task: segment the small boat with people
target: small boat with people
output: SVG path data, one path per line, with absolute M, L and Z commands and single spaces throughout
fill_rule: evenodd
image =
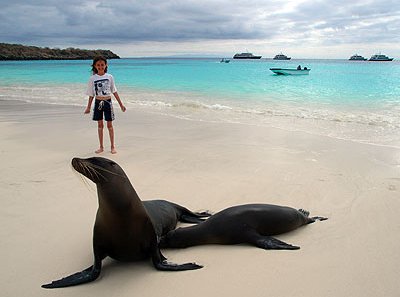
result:
M 280 54 L 274 55 L 276 56 L 272 59 L 275 60 L 289 60 L 292 58 L 285 55 L 281 52 Z
M 349 58 L 349 60 L 354 61 L 365 61 L 368 59 L 360 55 L 356 54 L 355 54 L 353 55 Z
M 234 59 L 261 59 L 262 56 L 257 56 L 252 54 L 252 53 L 247 52 L 245 53 L 238 53 L 233 56 Z
M 228 59 L 222 58 L 220 61 L 220 63 L 228 63 L 231 61 Z
M 311 69 L 307 68 L 308 67 L 301 68 L 300 64 L 297 68 L 270 68 L 270 70 L 274 73 L 278 75 L 308 75 Z
M 380 53 L 374 55 L 368 60 L 371 61 L 392 61 L 393 59 L 394 58 L 389 58 L 389 57 Z

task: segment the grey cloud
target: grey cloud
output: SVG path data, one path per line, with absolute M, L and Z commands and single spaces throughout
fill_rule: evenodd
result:
M 304 1 L 297 4 L 293 0 L 293 11 L 287 12 L 282 8 L 285 3 L 276 1 L 256 0 L 243 1 L 231 0 L 216 1 L 169 0 L 154 2 L 136 0 L 109 1 L 71 0 L 67 1 L 39 0 L 32 4 L 27 1 L 16 0 L 11 3 L 4 3 L 0 12 L 0 40 L 4 42 L 15 42 L 48 43 L 60 40 L 74 44 L 105 44 L 141 41 L 176 41 L 231 39 L 259 39 L 268 40 L 282 36 L 292 36 L 294 40 L 303 38 L 312 40 L 314 32 L 318 33 L 320 43 L 331 44 L 337 42 L 355 42 L 398 40 L 398 33 L 400 25 L 400 4 L 396 1 L 352 1 L 336 0 Z

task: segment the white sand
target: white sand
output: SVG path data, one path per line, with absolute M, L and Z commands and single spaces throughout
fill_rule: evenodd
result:
M 120 263 L 110 260 L 105 261 L 100 279 L 89 284 L 64 289 L 44 290 L 39 285 L 81 270 L 92 264 L 92 230 L 97 204 L 95 186 L 89 181 L 85 183 L 70 167 L 72 156 L 89 157 L 97 147 L 96 124 L 83 114 L 83 108 L 2 102 L 0 109 L 1 205 L 0 209 L 1 263 L 0 276 L 1 296 L 139 296 L 143 297 L 222 296 L 398 296 L 400 289 L 400 238 L 400 152 L 395 149 L 361 144 L 275 129 L 233 124 L 223 124 L 188 121 L 132 110 L 117 113 L 115 125 L 118 154 L 114 156 L 107 152 L 101 155 L 113 159 L 122 166 L 142 199 L 164 198 L 184 205 L 193 210 L 208 209 L 215 212 L 231 205 L 254 202 L 271 203 L 307 209 L 314 215 L 327 216 L 330 220 L 316 223 L 277 238 L 302 247 L 297 251 L 266 251 L 249 246 L 203 246 L 180 250 L 163 250 L 169 260 L 178 263 L 194 261 L 205 266 L 202 270 L 183 272 L 161 272 L 154 269 L 149 261 L 137 263 Z

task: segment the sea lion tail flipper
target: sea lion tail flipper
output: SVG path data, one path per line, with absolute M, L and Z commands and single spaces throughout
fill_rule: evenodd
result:
M 188 223 L 192 223 L 196 224 L 205 221 L 205 219 L 203 219 L 209 217 L 212 215 L 211 213 L 207 211 L 201 212 L 193 212 L 186 208 L 182 207 L 181 210 L 182 213 L 179 220 L 182 222 Z
M 308 220 L 307 224 L 313 223 L 318 220 L 319 221 L 323 221 L 329 219 L 325 217 L 315 216 L 313 217 L 308 218 Z
M 300 249 L 300 247 L 289 244 L 270 236 L 260 236 L 254 243 L 257 247 L 265 249 L 269 249 L 286 250 L 293 250 Z
M 205 221 L 205 219 L 201 217 L 188 215 L 187 214 L 183 214 L 180 218 L 179 220 L 182 222 L 187 223 L 191 223 L 195 224 L 200 223 L 204 221 Z
M 310 213 L 309 211 L 303 209 L 299 209 L 297 210 L 305 216 L 305 217 L 309 217 Z
M 73 286 L 93 281 L 99 277 L 101 270 L 101 265 L 100 268 L 97 268 L 93 265 L 88 268 L 80 272 L 75 273 L 71 275 L 58 280 L 52 281 L 51 283 L 42 285 L 42 288 L 50 289 L 55 288 L 59 288 Z
M 194 212 L 195 215 L 201 217 L 208 217 L 212 215 L 212 213 L 210 211 L 206 210 L 207 211 L 199 212 Z
M 316 216 L 312 217 L 309 217 L 310 213 L 309 211 L 302 209 L 298 209 L 299 212 L 305 217 L 306 221 L 305 223 L 308 224 L 313 223 L 318 220 L 319 221 L 323 221 L 329 219 L 325 217 Z
M 328 218 L 326 217 L 314 216 L 316 217 L 312 217 L 310 218 L 314 220 L 314 221 L 318 220 L 321 221 L 328 220 Z

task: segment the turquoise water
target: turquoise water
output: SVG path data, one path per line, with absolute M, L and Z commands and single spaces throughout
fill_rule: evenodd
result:
M 109 61 L 109 71 L 115 78 L 119 93 L 129 108 L 141 108 L 193 120 L 232 122 L 246 124 L 275 126 L 280 128 L 381 145 L 399 146 L 400 110 L 400 63 L 396 61 L 390 62 L 361 62 L 341 60 L 293 60 L 289 61 L 257 60 L 233 60 L 229 63 L 219 63 L 219 59 L 163 59 L 122 59 Z M 91 61 L 4 61 L 0 63 L 0 99 L 57 104 L 85 105 L 87 100 L 84 94 L 89 75 Z M 269 67 L 295 67 L 299 64 L 311 68 L 309 76 L 277 76 L 270 72 Z

